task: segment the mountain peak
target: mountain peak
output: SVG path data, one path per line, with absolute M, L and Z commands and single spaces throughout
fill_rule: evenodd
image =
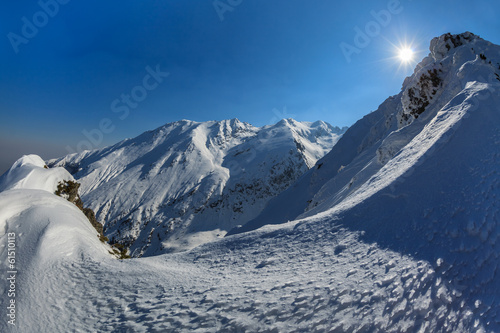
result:
M 234 118 L 225 120 L 199 122 L 183 120 L 167 124 L 155 130 L 144 133 L 137 137 L 88 155 L 78 154 L 51 161 L 50 166 L 62 166 L 77 170 L 75 176 L 81 184 L 81 194 L 84 201 L 91 202 L 99 220 L 103 221 L 106 234 L 112 241 L 127 246 L 137 256 L 184 250 L 222 236 L 236 225 L 244 224 L 259 213 L 270 199 L 283 191 L 311 167 L 334 146 L 341 134 L 330 125 L 322 122 L 311 123 L 285 119 L 274 125 L 257 127 Z
M 440 95 L 455 96 L 470 82 L 477 81 L 495 85 L 500 79 L 500 60 L 498 56 L 500 48 L 472 33 L 467 32 L 453 35 L 448 33 L 435 38 L 430 43 L 430 54 L 417 65 L 413 74 L 405 79 L 402 89 L 402 111 L 397 115 L 399 128 L 409 124 L 425 113 L 426 117 L 433 115 L 432 109 L 435 113 L 444 106 L 445 99 L 439 99 Z
M 291 118 L 284 118 L 282 119 L 276 123 L 276 125 L 283 126 L 294 126 L 297 122 L 297 121 Z
M 431 54 L 434 60 L 439 60 L 447 56 L 450 51 L 461 46 L 472 42 L 479 41 L 483 41 L 483 39 L 476 35 L 470 32 L 466 32 L 459 34 L 455 34 L 447 33 L 433 39 L 430 44 L 430 48 Z

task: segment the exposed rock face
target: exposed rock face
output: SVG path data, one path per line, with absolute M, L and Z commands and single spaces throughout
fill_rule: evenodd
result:
M 81 184 L 77 182 L 69 180 L 60 181 L 54 194 L 62 197 L 66 199 L 70 202 L 76 205 L 82 211 L 89 221 L 99 234 L 101 236 L 103 236 L 103 225 L 97 221 L 94 211 L 90 208 L 85 208 L 83 203 L 78 192 Z

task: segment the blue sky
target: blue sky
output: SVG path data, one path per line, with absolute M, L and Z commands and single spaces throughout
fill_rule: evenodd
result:
M 175 0 L 111 1 L 43 0 L 8 2 L 0 14 L 0 113 L 0 174 L 23 154 L 36 153 L 45 158 L 57 157 L 79 148 L 98 148 L 180 119 L 201 121 L 237 118 L 257 126 L 271 124 L 284 117 L 307 121 L 323 120 L 338 126 L 350 125 L 367 113 L 376 109 L 387 97 L 398 93 L 404 78 L 413 72 L 413 66 L 403 66 L 395 57 L 395 46 L 412 41 L 419 60 L 428 54 L 428 45 L 432 38 L 447 32 L 457 33 L 469 31 L 500 45 L 500 4 L 493 1 L 401 1 L 265 0 Z M 369 40 L 355 40 L 357 28 L 370 31 Z M 347 58 L 340 45 L 357 47 Z M 373 13 L 380 15 L 378 22 Z

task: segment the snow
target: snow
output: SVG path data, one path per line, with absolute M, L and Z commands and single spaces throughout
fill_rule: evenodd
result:
M 484 309 L 467 306 L 450 306 L 450 300 L 458 304 L 460 292 L 450 287 L 433 265 L 361 240 L 361 234 L 326 221 L 296 224 L 235 236 L 207 244 L 189 252 L 120 261 L 107 254 L 105 246 L 99 242 L 74 206 L 46 192 L 29 190 L 14 190 L 0 193 L 1 204 L 18 203 L 18 208 L 6 217 L 2 216 L 2 223 L 7 222 L 9 231 L 18 233 L 18 249 L 37 249 L 34 253 L 19 250 L 19 269 L 18 322 L 15 328 L 2 321 L 2 332 L 23 332 L 35 329 L 45 332 L 80 331 L 114 332 L 119 331 L 149 332 L 170 331 L 357 331 L 419 331 L 469 331 Z M 57 234 L 60 242 L 53 244 L 52 236 Z
M 370 189 L 371 184 L 367 182 L 378 173 L 389 171 L 382 168 L 406 147 L 410 149 L 409 143 L 416 138 L 423 138 L 424 129 L 430 124 L 435 124 L 434 129 L 445 132 L 450 136 L 449 126 L 459 119 L 460 112 L 452 116 L 448 104 L 459 105 L 474 92 L 466 89 L 475 82 L 485 84 L 483 95 L 493 97 L 498 94 L 498 86 L 500 79 L 500 48 L 469 33 L 465 33 L 463 37 L 452 37 L 466 43 L 455 48 L 448 49 L 444 44 L 452 42 L 444 35 L 431 42 L 431 53 L 417 66 L 413 75 L 405 80 L 401 92 L 383 102 L 377 110 L 369 114 L 348 129 L 329 154 L 318 161 L 316 166 L 303 175 L 299 180 L 278 196 L 272 199 L 263 212 L 238 230 L 233 230 L 229 234 L 251 230 L 270 223 L 281 223 L 320 212 L 340 204 L 360 188 Z M 422 90 L 422 86 L 434 89 L 431 80 L 421 80 L 422 76 L 436 68 L 440 68 L 439 77 L 442 82 L 436 89 L 436 93 L 423 113 L 415 117 L 411 115 L 409 110 L 413 108 L 408 98 L 408 90 Z M 426 140 L 427 146 L 414 147 L 419 155 L 428 153 L 433 141 L 440 137 L 432 135 L 432 139 Z M 486 97 L 476 97 L 472 103 L 482 102 L 482 107 L 497 109 L 494 101 L 481 101 Z M 390 174 L 396 178 L 413 163 L 398 164 L 402 169 Z M 439 114 L 451 117 L 449 122 L 440 121 Z M 367 197 L 375 192 L 369 191 L 363 195 Z M 486 55 L 486 60 L 481 59 L 480 54 Z M 447 50 L 446 57 L 441 53 Z M 413 152 L 407 148 L 406 152 Z
M 247 232 L 216 239 L 184 252 L 119 260 L 108 253 L 110 247 L 100 242 L 92 226 L 74 205 L 53 194 L 53 184 L 65 177 L 54 177 L 54 169 L 44 169 L 36 156 L 22 157 L 1 180 L 6 189 L 0 192 L 0 250 L 2 270 L 6 271 L 8 233 L 16 232 L 17 312 L 16 327 L 0 321 L 0 332 L 89 332 L 500 332 L 499 234 L 500 230 L 500 131 L 500 82 L 489 78 L 500 70 L 480 57 L 470 57 L 471 48 L 491 59 L 500 59 L 499 47 L 465 33 L 466 38 L 441 36 L 431 44 L 431 55 L 421 63 L 414 75 L 425 73 L 439 62 L 443 62 L 443 89 L 418 117 L 402 117 L 405 91 L 423 81 L 414 77 L 405 80 L 402 92 L 384 102 L 381 107 L 352 126 L 331 150 L 291 186 L 268 202 L 267 208 L 246 227 Z M 306 143 L 307 130 L 287 119 L 276 127 L 258 129 L 233 121 L 218 123 L 178 122 L 105 150 L 66 157 L 65 162 L 77 163 L 91 183 L 103 177 L 97 188 L 87 184 L 87 191 L 92 191 L 128 172 L 161 173 L 163 167 L 145 167 L 145 160 L 164 165 L 187 158 L 185 164 L 212 161 L 199 166 L 213 175 L 196 186 L 204 192 L 217 189 L 221 178 L 230 184 L 234 170 L 219 162 L 229 154 L 239 163 L 249 157 L 252 139 L 279 150 L 283 143 L 295 146 L 298 132 Z M 164 151 L 173 144 L 196 148 L 189 157 L 174 151 L 163 160 L 150 151 Z M 270 159 L 276 151 L 257 146 L 258 153 L 247 165 Z M 123 179 L 113 185 L 127 191 L 156 191 L 137 181 L 129 189 Z M 200 173 L 179 174 L 178 181 L 199 180 Z M 162 144 L 169 139 L 168 130 L 187 140 Z M 34 188 L 52 174 L 54 180 L 43 190 Z M 140 156 L 140 163 L 124 159 L 128 156 Z M 142 156 L 129 153 L 149 147 Z M 1 298 L 0 308 L 6 309 L 8 298 Z M 215 150 L 213 145 L 225 145 L 228 151 Z M 1 279 L 0 288 L 7 290 L 8 282 Z M 204 198 L 194 196 L 192 203 Z
M 498 303 L 500 286 L 495 278 L 499 249 L 497 243 L 500 186 L 498 181 L 499 163 L 499 80 L 491 78 L 498 77 L 500 53 L 499 48 L 477 38 L 444 57 L 431 55 L 419 65 L 414 77 L 405 80 L 402 93 L 385 101 L 380 108 L 351 127 L 328 154 L 312 169 L 286 191 L 271 201 L 261 215 L 234 233 L 255 229 L 269 223 L 282 223 L 290 220 L 301 219 L 319 221 L 338 220 L 342 226 L 363 233 L 362 239 L 430 263 L 446 263 L 446 272 L 442 273 L 442 280 L 453 281 L 453 288 L 472 309 L 477 304 L 488 304 L 483 311 L 481 320 L 497 328 L 499 315 Z M 436 66 L 432 59 L 438 59 L 443 65 L 444 73 L 442 91 L 420 116 L 401 125 L 398 115 L 405 112 L 405 91 L 420 81 L 417 76 Z M 485 54 L 492 64 L 473 52 Z
M 74 180 L 72 176 L 63 168 L 44 169 L 46 166 L 44 161 L 37 155 L 25 155 L 13 164 L 13 166 L 5 173 L 0 178 L 0 192 L 12 189 L 38 189 L 48 191 L 53 193 L 57 188 L 59 181 L 66 180 Z
M 62 303 L 58 292 L 63 285 L 72 290 L 60 265 L 71 260 L 82 260 L 87 257 L 93 260 L 104 260 L 112 256 L 107 252 L 112 249 L 99 241 L 96 231 L 83 214 L 75 205 L 55 195 L 53 191 L 59 181 L 73 179 L 63 168 L 45 169 L 43 160 L 34 154 L 20 158 L 2 178 L 2 184 L 6 189 L 0 193 L 0 247 L 1 269 L 5 276 L 0 286 L 3 294 L 0 304 L 5 313 L 0 324 L 0 331 L 5 332 L 14 331 L 21 332 L 32 331 L 36 328 L 44 332 L 44 322 L 48 320 L 52 322 L 52 327 L 46 331 L 59 331 L 54 323 L 60 317 L 56 314 L 43 311 L 45 307 L 55 309 Z M 16 326 L 7 323 L 7 307 L 13 299 L 16 305 Z M 5 279 L 15 271 L 15 288 Z M 7 259 L 13 258 L 16 262 L 10 263 Z M 12 233 L 16 234 L 12 243 Z M 44 302 L 50 302 L 50 307 Z
M 286 188 L 331 149 L 341 135 L 343 130 L 320 121 L 313 123 L 284 119 L 276 124 L 259 128 L 232 118 L 232 120 L 212 121 L 200 123 L 186 120 L 175 122 L 101 150 L 70 155 L 48 164 L 67 167 L 81 184 L 81 197 L 96 213 L 96 218 L 104 225 L 106 237 L 130 247 L 134 256 L 152 255 L 185 250 L 224 236 L 227 231 L 252 219 L 261 211 L 268 201 Z

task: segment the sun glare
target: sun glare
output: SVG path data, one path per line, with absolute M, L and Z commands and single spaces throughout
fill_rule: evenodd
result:
M 414 58 L 414 53 L 412 49 L 408 47 L 403 47 L 398 50 L 399 52 L 399 57 L 401 61 L 401 62 L 406 63 L 411 62 Z

